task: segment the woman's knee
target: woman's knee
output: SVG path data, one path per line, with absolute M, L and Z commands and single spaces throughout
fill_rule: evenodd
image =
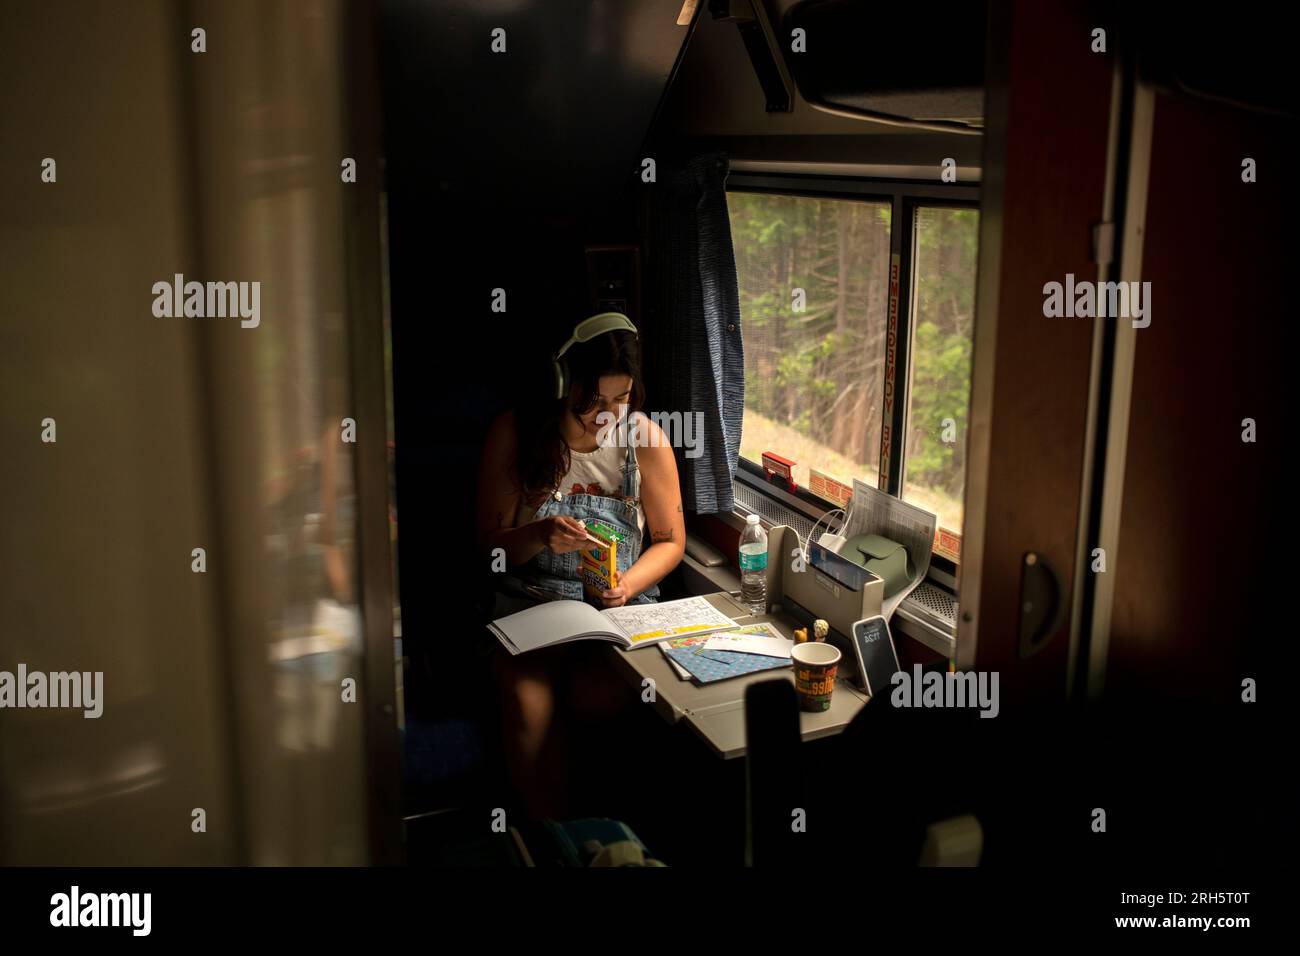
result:
M 527 727 L 540 727 L 548 725 L 554 717 L 555 705 L 555 693 L 553 683 L 547 671 L 537 663 L 514 657 L 497 658 L 494 664 L 494 670 L 501 696 L 508 714 L 515 720 Z

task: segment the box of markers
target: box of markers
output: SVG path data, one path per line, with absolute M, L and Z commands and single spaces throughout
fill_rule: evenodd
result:
M 601 541 L 600 546 L 589 542 L 581 552 L 579 573 L 584 586 L 584 592 L 590 598 L 598 598 L 605 591 L 614 587 L 617 581 L 617 550 L 623 535 L 615 528 L 596 519 L 585 522 L 589 534 Z

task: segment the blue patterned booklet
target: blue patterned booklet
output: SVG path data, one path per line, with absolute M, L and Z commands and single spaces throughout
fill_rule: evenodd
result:
M 790 666 L 790 659 L 756 654 L 736 652 L 715 648 L 704 649 L 710 638 L 736 638 L 755 635 L 782 638 L 775 626 L 765 623 L 741 626 L 721 634 L 680 637 L 661 643 L 660 648 L 684 679 L 694 679 L 703 684 L 762 671 Z

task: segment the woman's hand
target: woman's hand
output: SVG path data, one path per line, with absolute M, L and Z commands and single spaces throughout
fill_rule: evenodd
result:
M 555 554 L 563 554 L 581 550 L 587 543 L 587 532 L 585 527 L 579 520 L 566 516 L 553 516 L 536 521 L 541 542 Z
M 601 599 L 605 608 L 619 607 L 624 605 L 635 596 L 635 592 L 626 584 L 622 576 L 616 573 L 614 588 L 602 592 Z

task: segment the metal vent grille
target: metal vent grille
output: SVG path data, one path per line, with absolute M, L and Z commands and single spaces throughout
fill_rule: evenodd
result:
M 734 501 L 745 511 L 759 514 L 764 520 L 775 525 L 787 525 L 795 530 L 800 537 L 801 542 L 805 540 L 812 529 L 812 521 L 740 482 L 734 482 Z
M 923 581 L 910 595 L 904 603 L 912 605 L 955 630 L 957 621 L 957 603 L 952 595 L 927 581 Z

